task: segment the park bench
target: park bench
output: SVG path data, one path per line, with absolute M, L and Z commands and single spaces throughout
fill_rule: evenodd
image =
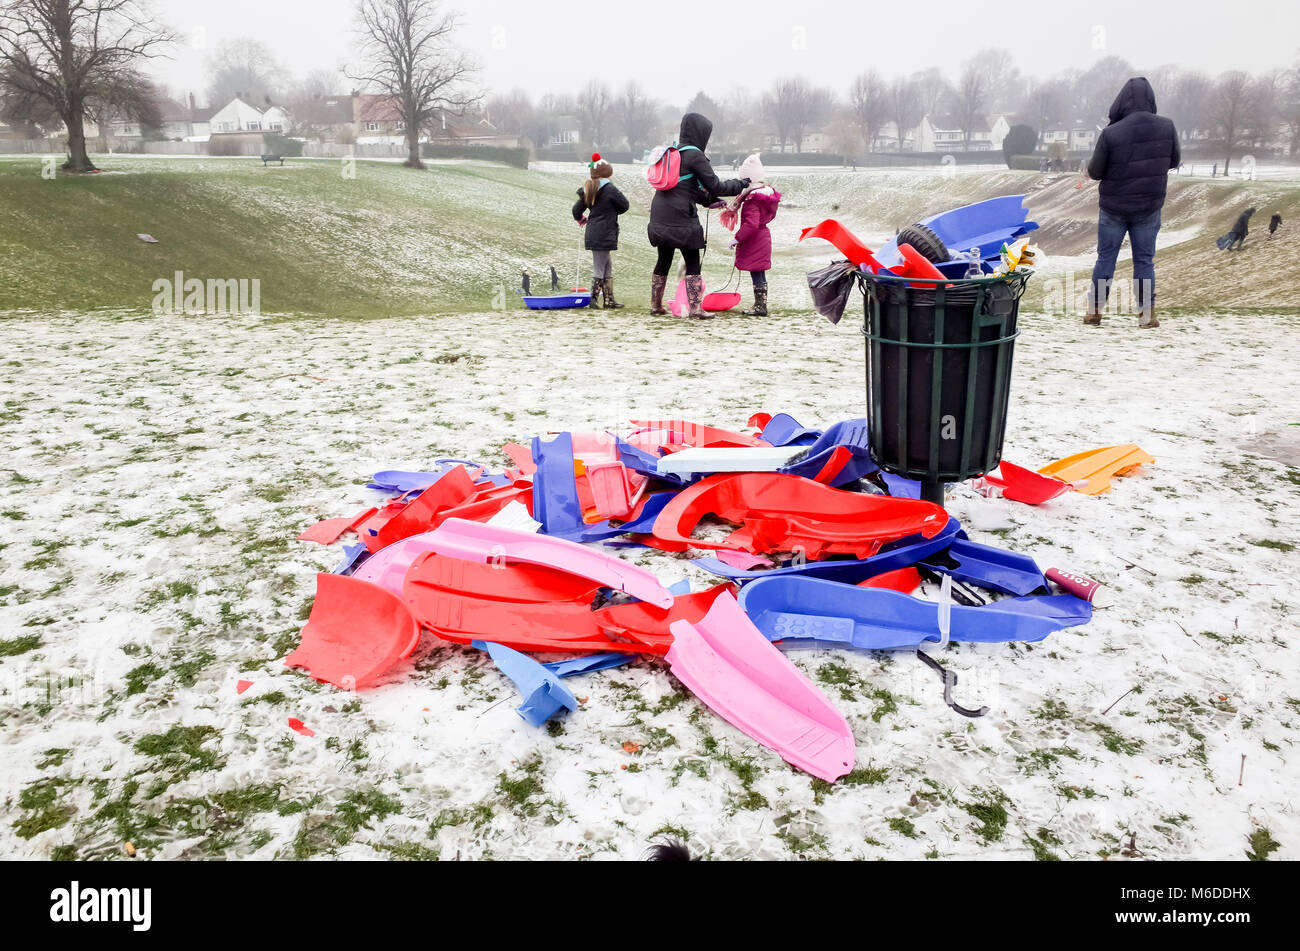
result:
M 283 156 L 271 154 L 262 154 L 261 157 L 265 168 L 270 162 L 278 162 L 282 167 L 284 164 Z

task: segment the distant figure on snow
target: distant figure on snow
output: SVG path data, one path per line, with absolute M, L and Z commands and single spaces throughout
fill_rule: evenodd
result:
M 768 286 L 766 272 L 772 268 L 772 238 L 768 226 L 775 217 L 781 198 L 781 194 L 765 184 L 766 173 L 759 154 L 755 153 L 747 157 L 740 167 L 740 176 L 751 181 L 738 196 L 730 201 L 724 213 L 724 225 L 735 228 L 735 236 L 731 243 L 736 253 L 735 266 L 740 270 L 749 272 L 753 286 L 754 308 L 742 312 L 747 316 L 767 316 Z
M 1154 257 L 1169 173 L 1181 163 L 1178 135 L 1172 120 L 1158 115 L 1154 93 L 1146 77 L 1135 77 L 1127 81 L 1109 109 L 1109 125 L 1101 132 L 1088 167 L 1088 175 L 1099 182 L 1100 202 L 1097 259 L 1092 274 L 1085 325 L 1099 326 L 1114 274 L 1117 256 L 1126 233 L 1131 243 L 1135 300 L 1141 312 L 1139 328 L 1159 327 L 1154 311 L 1155 291 Z
M 551 286 L 552 291 L 555 292 L 559 290 L 559 276 L 554 265 L 550 266 Z
M 629 210 L 629 201 L 611 181 L 614 171 L 613 166 L 598 153 L 593 153 L 589 168 L 589 178 L 578 191 L 578 198 L 572 209 L 573 219 L 585 228 L 584 247 L 593 253 L 593 281 L 590 304 L 591 308 L 616 309 L 624 307 L 614 297 L 611 252 L 618 249 L 619 227 L 618 217 Z M 598 305 L 598 300 L 603 294 L 603 305 Z
M 531 296 L 530 277 L 528 270 L 524 269 L 521 276 L 521 286 L 525 296 Z
M 1268 240 L 1271 240 L 1278 228 L 1282 225 L 1283 221 L 1281 214 L 1279 212 L 1275 212 L 1270 218 L 1269 227 L 1269 236 Z

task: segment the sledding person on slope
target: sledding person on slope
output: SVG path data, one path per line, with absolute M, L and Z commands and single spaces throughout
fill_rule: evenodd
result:
M 728 228 L 737 227 L 732 244 L 736 252 L 735 265 L 738 269 L 749 272 L 753 286 L 754 304 L 753 309 L 742 311 L 745 316 L 767 316 L 768 287 L 766 272 L 771 269 L 772 238 L 768 226 L 775 217 L 781 198 L 781 194 L 765 184 L 766 173 L 759 154 L 755 153 L 747 157 L 740 167 L 741 177 L 750 181 L 743 191 L 729 203 L 723 214 L 723 222 Z
M 1227 250 L 1240 249 L 1249 233 L 1249 220 L 1257 210 L 1252 207 L 1241 213 L 1230 231 L 1219 239 L 1216 243 L 1220 250 Z
M 743 179 L 719 180 L 704 152 L 713 128 L 711 120 L 697 113 L 688 113 L 682 119 L 677 146 L 680 157 L 680 173 L 675 186 L 656 191 L 652 202 L 648 230 L 649 241 L 658 251 L 658 259 L 653 272 L 651 292 L 652 315 L 664 315 L 663 298 L 675 251 L 680 250 L 686 266 L 686 289 L 690 307 L 687 316 L 698 319 L 714 316 L 702 309 L 703 289 L 700 252 L 706 247 L 705 236 L 694 206 L 723 207 L 720 198 L 738 195 L 750 183 Z
M 1268 240 L 1271 240 L 1278 228 L 1282 225 L 1283 221 L 1281 214 L 1278 212 L 1274 212 L 1271 217 L 1268 228 L 1269 232 L 1269 236 Z
M 593 254 L 593 282 L 590 306 L 596 309 L 598 299 L 603 293 L 603 309 L 615 309 L 624 307 L 614 298 L 611 252 L 618 249 L 619 226 L 618 217 L 629 210 L 629 201 L 611 181 L 614 171 L 612 165 L 601 157 L 599 153 L 594 153 L 589 164 L 589 179 L 578 191 L 578 198 L 572 209 L 573 219 L 586 228 L 583 246 Z

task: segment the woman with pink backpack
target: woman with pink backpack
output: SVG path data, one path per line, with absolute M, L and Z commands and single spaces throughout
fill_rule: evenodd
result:
M 663 297 L 675 252 L 680 250 L 685 264 L 689 317 L 699 319 L 713 317 L 701 307 L 704 294 L 700 252 L 706 247 L 705 236 L 696 211 L 696 204 L 723 208 L 722 197 L 738 195 L 750 182 L 741 179 L 719 180 L 704 152 L 712 131 L 712 121 L 697 113 L 688 113 L 682 119 L 678 142 L 664 155 L 663 168 L 672 170 L 657 179 L 661 163 L 652 163 L 649 177 L 656 190 L 651 206 L 648 234 L 650 243 L 659 251 L 652 278 L 652 315 L 664 315 Z
M 749 155 L 738 170 L 743 180 L 750 182 L 728 205 L 722 216 L 723 225 L 736 232 L 731 244 L 736 253 L 735 264 L 737 268 L 750 273 L 754 295 L 754 307 L 741 313 L 748 316 L 767 316 L 768 289 L 766 272 L 771 269 L 772 239 L 768 226 L 775 217 L 781 198 L 781 194 L 765 184 L 766 173 L 758 153 Z

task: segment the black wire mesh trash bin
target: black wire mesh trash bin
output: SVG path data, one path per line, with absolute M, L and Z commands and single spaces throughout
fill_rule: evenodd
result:
M 995 277 L 946 280 L 923 280 L 886 274 L 864 274 L 867 399 L 871 456 L 883 470 L 922 482 L 922 498 L 943 505 L 943 483 L 963 480 L 992 470 L 1000 463 L 1005 430 L 1019 302 L 1031 272 L 1026 270 Z

